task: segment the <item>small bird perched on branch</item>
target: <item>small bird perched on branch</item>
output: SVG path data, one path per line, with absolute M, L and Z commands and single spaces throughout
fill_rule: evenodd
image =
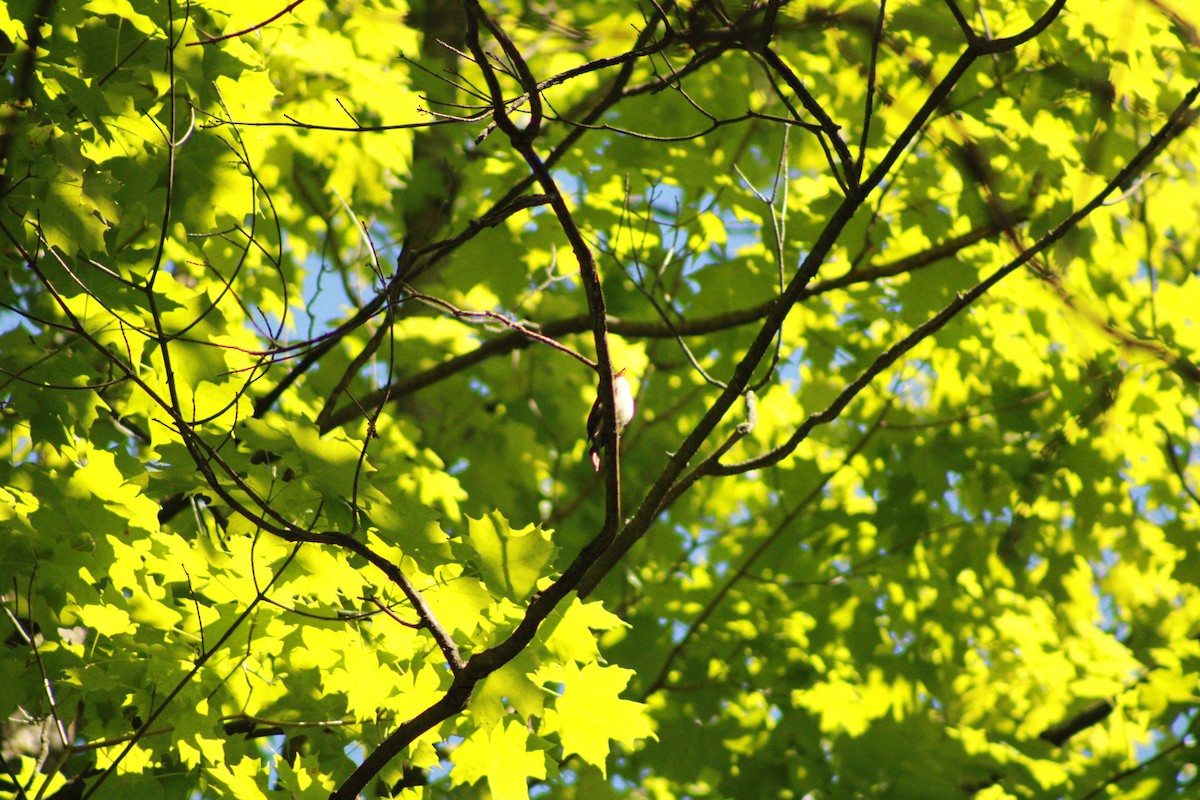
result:
M 597 398 L 591 409 L 587 421 L 587 431 L 591 461 L 595 470 L 600 471 L 600 451 L 608 438 L 608 432 L 605 428 L 606 419 L 603 410 L 603 399 L 598 393 Z M 630 387 L 625 375 L 626 370 L 622 368 L 613 374 L 613 386 L 615 398 L 615 419 L 618 436 L 633 418 L 635 407 Z

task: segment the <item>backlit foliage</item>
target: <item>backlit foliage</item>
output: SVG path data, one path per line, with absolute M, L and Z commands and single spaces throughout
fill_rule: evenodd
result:
M 0 199 L 0 568 L 3 797 L 236 798 L 1062 798 L 1195 796 L 1200 669 L 1200 276 L 1199 6 L 1187 0 L 910 0 L 906 2 L 353 0 L 20 0 L 0 7 Z M 588 461 L 583 420 L 620 366 L 632 375 L 639 413 L 598 476 Z

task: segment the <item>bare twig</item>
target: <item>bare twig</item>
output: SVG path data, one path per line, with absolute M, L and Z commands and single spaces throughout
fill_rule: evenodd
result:
M 209 45 L 248 34 L 261 29 L 291 12 L 305 0 L 294 0 L 276 14 L 261 22 L 238 31 L 215 37 L 206 37 L 198 41 L 189 43 L 187 46 Z

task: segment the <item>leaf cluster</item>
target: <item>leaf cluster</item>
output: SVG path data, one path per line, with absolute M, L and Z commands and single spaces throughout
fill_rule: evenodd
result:
M 29 0 L 0 8 L 0 267 L 0 599 L 8 629 L 0 656 L 0 797 L 610 797 L 1015 798 L 1183 796 L 1196 790 L 1196 688 L 1200 675 L 1200 452 L 1197 349 L 1200 14 L 1182 2 L 645 2 L 509 3 L 97 0 L 75 5 Z M 592 472 L 583 420 L 621 367 L 632 377 L 639 413 Z

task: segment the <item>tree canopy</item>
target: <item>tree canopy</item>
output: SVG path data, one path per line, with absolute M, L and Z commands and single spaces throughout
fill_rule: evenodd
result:
M 300 0 L 14 0 L 0 7 L 0 252 L 1 600 L 2 798 L 813 798 L 1071 798 L 1196 796 L 1200 674 L 1200 223 L 1200 6 L 1185 0 L 680 1 Z M 589 461 L 584 420 L 626 367 L 639 410 L 618 440 L 609 421 L 600 473 Z

